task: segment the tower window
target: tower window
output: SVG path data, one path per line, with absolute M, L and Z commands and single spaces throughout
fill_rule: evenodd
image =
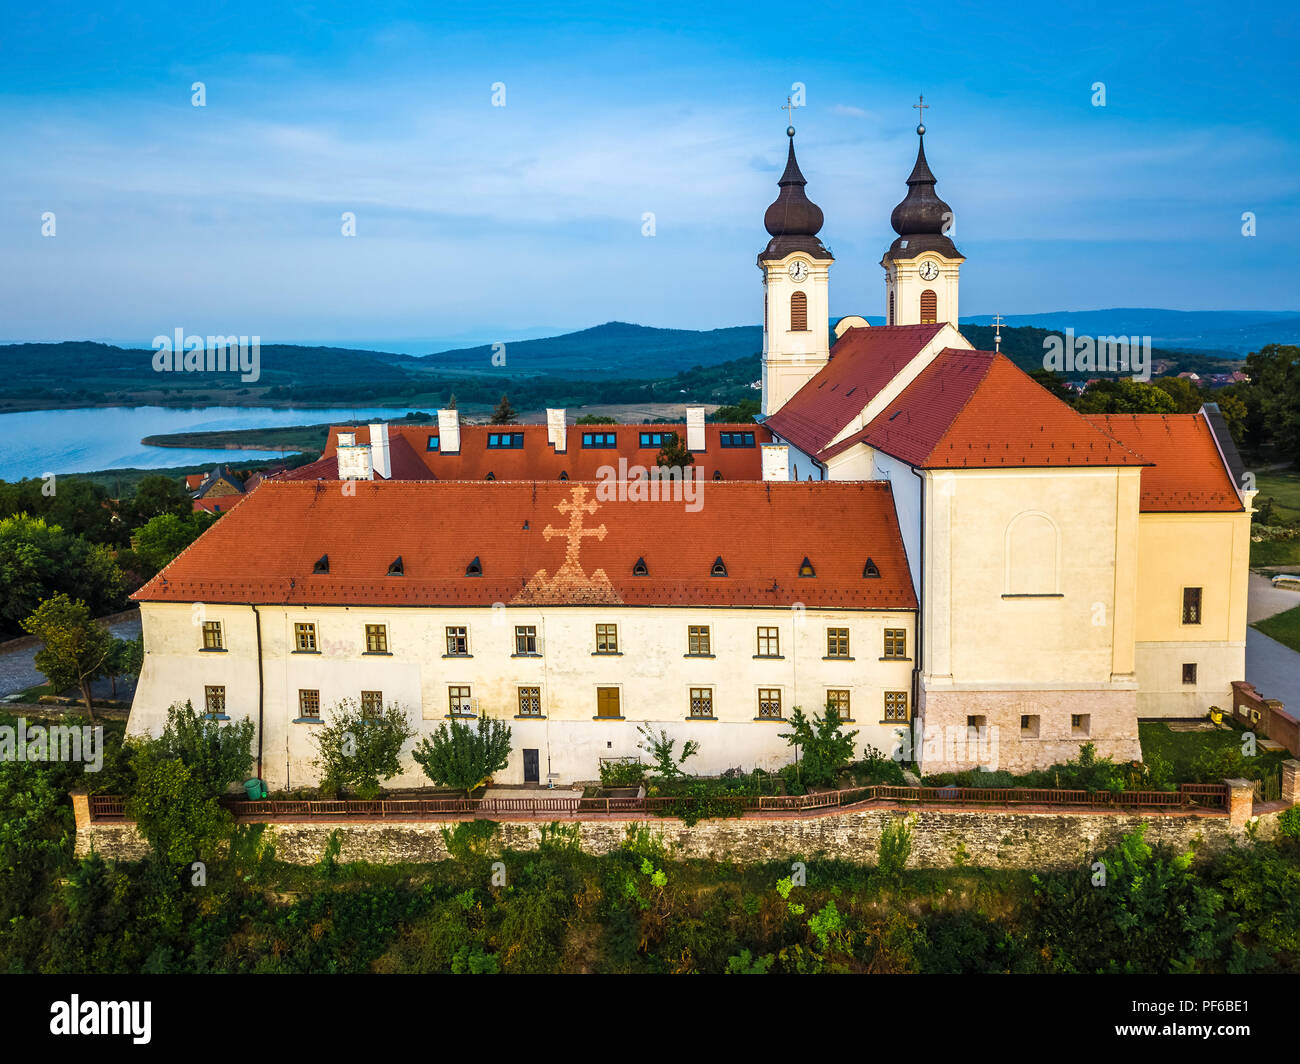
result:
M 803 292 L 796 292 L 791 295 L 790 304 L 791 331 L 808 331 L 808 322 L 807 295 Z
M 933 290 L 927 289 L 920 294 L 920 324 L 935 324 L 937 319 L 937 295 Z
M 895 295 L 892 291 L 889 293 L 888 312 L 888 324 L 892 326 L 895 324 Z

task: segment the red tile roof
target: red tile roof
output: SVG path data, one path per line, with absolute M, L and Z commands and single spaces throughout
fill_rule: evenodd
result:
M 1244 507 L 1204 418 L 1198 414 L 1111 414 L 1089 416 L 1089 421 L 1153 464 L 1142 471 L 1140 510 L 1144 512 L 1241 512 Z
M 826 458 L 858 442 L 864 442 L 917 468 L 1025 467 L 1141 465 L 1144 461 L 1032 380 L 1006 357 L 992 352 L 945 349 L 896 399 L 861 432 L 827 450 Z
M 882 389 L 945 327 L 941 324 L 906 326 L 886 326 L 848 329 L 832 348 L 830 361 L 780 408 L 765 419 L 764 425 L 806 453 L 815 456 L 865 408 L 870 400 Z
M 916 602 L 888 483 L 703 482 L 699 486 L 702 508 L 691 513 L 681 501 L 600 501 L 597 485 L 553 482 L 357 482 L 354 495 L 324 482 L 267 480 L 132 597 L 141 601 L 422 606 L 521 603 L 795 607 L 914 610 Z M 568 554 L 571 519 L 586 531 Z M 796 575 L 806 555 L 817 572 L 811 579 Z M 323 554 L 329 557 L 329 574 L 313 575 L 313 566 Z M 405 575 L 386 576 L 390 563 L 401 556 Z M 728 576 L 710 576 L 717 557 L 723 558 Z M 868 557 L 877 564 L 880 577 L 863 577 Z M 483 575 L 466 576 L 466 568 L 477 556 Z M 638 558 L 644 558 L 649 575 L 632 575 Z
M 427 437 L 440 434 L 437 426 L 389 425 L 391 480 L 484 480 L 490 471 L 495 480 L 558 480 L 562 471 L 571 480 L 595 480 L 601 467 L 618 465 L 621 456 L 629 465 L 654 466 L 659 447 L 639 447 L 641 432 L 676 432 L 684 442 L 687 433 L 685 424 L 660 424 L 568 425 L 566 452 L 557 454 L 549 443 L 546 425 L 489 426 L 460 424 L 460 453 L 450 454 L 427 450 Z M 707 480 L 720 471 L 723 480 L 761 480 L 761 444 L 771 442 L 771 432 L 757 424 L 705 424 L 705 451 L 694 453 L 694 465 Z M 358 445 L 370 443 L 369 426 L 331 426 L 322 459 L 283 474 L 280 479 L 306 480 L 337 479 L 337 433 L 355 432 Z M 487 446 L 490 433 L 523 432 L 524 447 L 491 449 Z M 582 448 L 582 432 L 614 432 L 617 448 Z M 753 432 L 756 446 L 749 448 L 721 447 L 721 432 Z

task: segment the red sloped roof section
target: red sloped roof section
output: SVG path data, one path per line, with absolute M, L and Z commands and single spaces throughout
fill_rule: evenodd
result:
M 262 485 L 132 597 L 142 601 L 331 604 L 416 606 L 435 605 L 488 606 L 497 602 L 576 604 L 608 602 L 641 605 L 816 607 L 864 609 L 915 609 L 916 603 L 888 483 L 710 483 L 698 484 L 702 508 L 691 513 L 681 501 L 602 501 L 593 483 L 356 482 L 356 494 L 344 494 L 337 484 L 270 480 Z M 575 568 L 566 555 L 574 502 L 583 506 Z M 806 555 L 817 570 L 812 579 L 797 576 Z M 312 574 L 321 555 L 329 555 L 329 574 Z M 405 575 L 387 576 L 388 567 L 400 555 Z M 862 576 L 868 557 L 880 568 L 876 579 Z M 483 575 L 466 576 L 466 566 L 478 556 Z M 637 558 L 645 558 L 648 576 L 632 575 Z M 719 555 L 729 575 L 709 575 Z
M 1144 461 L 1031 379 L 1004 356 L 992 352 L 946 349 L 852 442 L 863 441 L 916 467 L 936 468 L 1088 466 L 1141 465 Z
M 1239 512 L 1244 509 L 1205 420 L 1199 414 L 1111 414 L 1088 416 L 1093 424 L 1154 464 L 1142 471 L 1140 508 L 1144 512 Z
M 849 329 L 832 348 L 830 361 L 777 411 L 771 414 L 764 422 L 771 430 L 808 454 L 816 455 L 866 407 L 871 398 L 889 383 L 945 326 L 933 325 L 862 327 Z

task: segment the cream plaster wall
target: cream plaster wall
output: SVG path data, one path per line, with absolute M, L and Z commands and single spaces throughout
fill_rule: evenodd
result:
M 796 252 L 778 260 L 764 260 L 761 265 L 764 277 L 765 318 L 762 376 L 762 414 L 767 415 L 778 409 L 826 364 L 829 358 L 829 306 L 828 285 L 830 261 L 814 259 L 808 255 Z M 791 330 L 790 298 L 798 290 L 807 296 L 807 330 Z M 796 260 L 808 267 L 808 276 L 798 284 L 789 276 L 789 268 Z

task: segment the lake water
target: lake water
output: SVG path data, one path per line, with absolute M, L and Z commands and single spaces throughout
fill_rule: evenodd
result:
M 332 423 L 357 423 L 391 419 L 404 415 L 408 409 L 357 408 L 296 410 L 292 409 L 213 407 L 178 409 L 146 406 L 53 410 L 0 414 L 0 480 L 13 481 L 48 473 L 65 474 L 119 468 L 159 468 L 274 458 L 288 452 L 158 447 L 144 445 L 139 441 L 150 435 L 179 432 Z

